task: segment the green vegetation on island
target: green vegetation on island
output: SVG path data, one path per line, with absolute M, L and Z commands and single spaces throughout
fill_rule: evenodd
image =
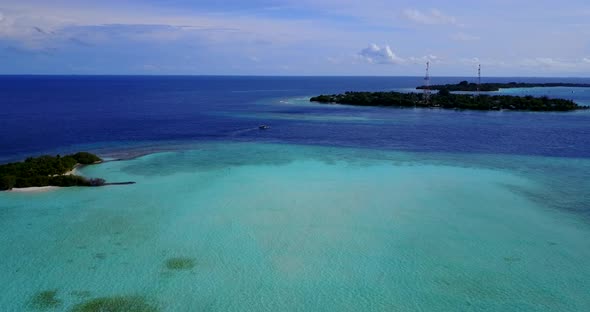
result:
M 498 91 L 501 89 L 522 88 L 545 87 L 583 87 L 590 88 L 590 84 L 576 83 L 520 83 L 516 82 L 502 83 L 483 83 L 479 85 L 475 83 L 470 83 L 467 81 L 462 81 L 457 84 L 433 85 L 429 87 L 432 90 L 443 90 L 445 89 L 452 92 L 457 91 L 474 92 L 478 91 L 478 86 L 480 91 L 486 92 L 493 91 Z M 426 86 L 421 86 L 416 89 L 426 89 Z
M 452 94 L 449 90 L 445 89 L 435 94 L 431 94 L 427 101 L 423 94 L 413 93 L 387 92 L 347 92 L 343 94 L 327 95 L 322 95 L 310 98 L 311 102 L 346 104 L 347 105 L 370 106 L 409 107 L 422 107 L 426 108 L 437 107 L 448 109 L 493 110 L 545 111 L 569 111 L 579 109 L 588 109 L 589 107 L 579 105 L 570 100 L 558 99 L 553 99 L 546 97 L 518 96 L 496 95 L 497 96 L 484 95 Z
M 34 158 L 30 157 L 23 162 L 8 163 L 0 166 L 0 190 L 9 190 L 13 188 L 39 187 L 46 186 L 100 186 L 105 185 L 105 180 L 101 179 L 90 179 L 72 174 L 72 172 L 77 166 L 94 164 L 103 161 L 99 157 L 93 154 L 85 152 L 80 152 L 75 154 L 63 156 L 42 156 Z

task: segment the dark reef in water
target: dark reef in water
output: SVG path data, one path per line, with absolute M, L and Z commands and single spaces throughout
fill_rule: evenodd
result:
M 30 303 L 30 307 L 36 310 L 42 310 L 55 309 L 62 305 L 62 301 L 57 298 L 57 290 L 45 290 L 47 291 L 42 291 L 34 295 L 31 299 Z
M 436 94 L 432 94 L 427 99 L 423 94 L 413 93 L 387 92 L 347 92 L 343 94 L 325 95 L 316 96 L 310 99 L 311 102 L 344 104 L 347 105 L 370 106 L 409 107 L 422 107 L 427 108 L 436 107 L 448 109 L 489 110 L 545 111 L 570 111 L 580 109 L 588 109 L 589 107 L 579 105 L 570 100 L 560 99 L 554 99 L 546 97 L 520 96 L 496 95 L 495 96 L 485 95 L 451 94 L 449 90 L 443 89 Z
M 73 312 L 157 312 L 161 310 L 149 302 L 146 298 L 138 296 L 114 296 L 112 297 L 104 297 L 92 299 L 74 306 L 70 311 Z
M 195 265 L 195 260 L 192 258 L 180 257 L 176 257 L 178 258 L 171 258 L 167 260 L 166 260 L 165 264 L 167 269 L 172 270 L 187 270 L 192 269 Z

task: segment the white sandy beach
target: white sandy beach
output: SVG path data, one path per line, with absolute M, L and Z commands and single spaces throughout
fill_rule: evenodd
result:
M 42 187 L 36 187 L 18 188 L 14 188 L 8 191 L 11 192 L 25 193 L 34 192 L 45 192 L 61 188 L 57 186 L 44 186 Z
M 8 192 L 27 193 L 34 193 L 51 191 L 60 188 L 59 186 L 45 186 L 41 187 L 35 187 L 17 188 L 13 188 Z M 75 175 L 76 171 L 79 166 L 80 165 L 76 165 L 73 169 L 63 174 L 61 174 L 65 176 L 70 175 Z M 55 176 L 60 176 L 58 175 L 52 175 Z

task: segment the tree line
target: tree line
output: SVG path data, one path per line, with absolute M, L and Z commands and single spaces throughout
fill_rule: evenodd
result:
M 449 89 L 444 89 L 436 94 L 431 94 L 428 100 L 423 94 L 415 93 L 385 92 L 346 92 L 342 94 L 324 95 L 317 96 L 310 99 L 311 102 L 344 104 L 348 105 L 371 106 L 412 107 L 422 107 L 426 108 L 437 107 L 448 109 L 493 110 L 545 111 L 569 111 L 579 109 L 588 109 L 589 107 L 579 105 L 570 100 L 560 99 L 554 99 L 546 97 L 495 95 L 485 95 L 451 94 Z
M 78 165 L 87 165 L 102 162 L 101 158 L 93 154 L 85 152 L 79 152 L 74 154 L 63 156 L 58 155 L 54 156 L 46 155 L 34 158 L 30 157 L 21 162 L 17 162 L 0 165 L 0 190 L 9 190 L 13 188 L 20 188 L 40 186 L 95 186 L 104 185 L 105 181 L 102 179 L 89 179 L 75 175 L 64 175 L 68 172 L 72 170 Z
M 466 81 L 462 81 L 457 84 L 450 84 L 426 86 L 420 86 L 416 89 L 424 89 L 428 88 L 432 90 L 448 90 L 452 92 L 457 91 L 476 92 L 477 90 L 487 92 L 494 91 L 499 91 L 500 89 L 521 88 L 546 87 L 585 87 L 590 88 L 590 84 L 578 83 L 521 83 L 517 82 L 501 83 L 486 83 L 478 84 Z

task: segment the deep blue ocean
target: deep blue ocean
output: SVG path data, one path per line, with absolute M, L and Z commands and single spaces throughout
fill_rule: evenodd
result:
M 408 89 L 422 84 L 422 77 L 226 77 L 214 76 L 176 77 L 119 76 L 0 76 L 0 161 L 16 160 L 31 154 L 50 153 L 63 153 L 81 148 L 96 149 L 100 147 L 143 142 L 216 140 L 270 142 L 378 148 L 402 151 L 456 152 L 556 156 L 565 157 L 590 157 L 590 112 L 551 113 L 455 111 L 432 109 L 388 109 L 309 104 L 304 97 L 327 93 Z M 590 106 L 590 89 L 545 91 L 550 96 L 570 98 Z M 590 79 L 536 78 L 487 78 L 491 81 L 562 82 L 579 82 L 590 83 Z M 471 78 L 450 77 L 433 79 L 433 83 L 454 83 Z M 272 126 L 271 131 L 255 131 L 260 123 Z

